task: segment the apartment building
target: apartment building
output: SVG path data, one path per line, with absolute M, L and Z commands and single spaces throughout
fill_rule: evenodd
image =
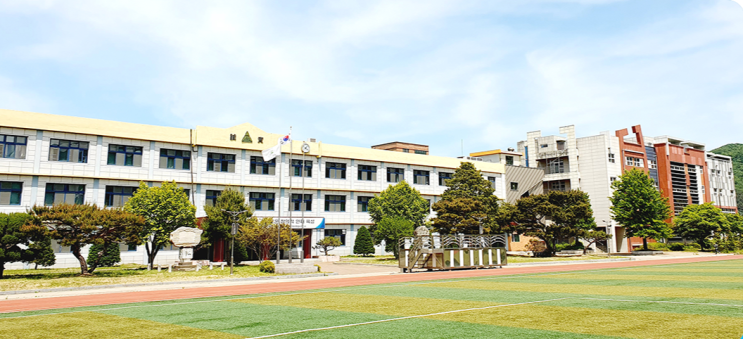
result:
M 713 162 L 721 168 L 720 175 L 724 169 L 724 157 L 714 157 L 706 153 L 704 144 L 668 136 L 650 137 L 644 136 L 640 125 L 632 126 L 631 133 L 626 129 L 600 133 L 599 135 L 577 138 L 575 134 L 575 127 L 571 126 L 560 127 L 560 135 L 542 136 L 540 131 L 528 132 L 527 139 L 518 143 L 518 150 L 524 153 L 526 167 L 545 168 L 544 191 L 558 190 L 581 189 L 589 194 L 595 219 L 599 227 L 614 235 L 613 240 L 600 250 L 615 252 L 628 252 L 635 246 L 641 243 L 641 239 L 627 239 L 623 227 L 612 220 L 610 209 L 611 183 L 627 170 L 638 168 L 648 173 L 663 196 L 669 199 L 672 211 L 677 215 L 685 206 L 712 201 L 709 189 L 710 185 L 709 162 Z M 716 184 L 721 187 L 732 187 L 732 170 L 729 177 L 725 171 L 725 179 L 720 178 Z M 735 207 L 735 200 L 729 201 L 728 189 L 725 200 L 719 200 L 721 204 L 729 204 L 728 209 Z
M 151 186 L 174 180 L 184 188 L 197 208 L 197 217 L 205 217 L 204 206 L 212 204 L 227 186 L 242 191 L 257 217 L 280 217 L 308 237 L 302 245 L 306 258 L 320 253 L 310 247 L 324 236 L 338 237 L 344 245 L 332 252 L 341 255 L 351 254 L 357 228 L 372 224 L 367 211 L 370 199 L 390 185 L 405 180 L 433 204 L 445 189 L 444 183 L 464 159 L 327 144 L 313 140 L 284 145 L 281 156 L 265 162 L 260 151 L 275 145 L 281 135 L 266 132 L 248 123 L 228 128 L 204 127 L 185 129 L 8 110 L 0 110 L 0 212 L 25 211 L 35 204 L 74 203 L 91 203 L 109 207 L 122 206 L 142 181 Z M 476 166 L 493 185 L 497 196 L 505 199 L 505 166 L 499 163 L 475 162 Z M 143 246 L 121 246 L 123 262 L 144 263 L 146 259 Z M 67 248 L 55 244 L 59 267 L 78 265 Z M 172 262 L 177 259 L 177 250 L 168 248 L 159 253 L 158 263 Z M 213 261 L 223 260 L 219 251 L 215 250 Z M 303 153 L 302 144 L 309 145 L 309 152 Z
M 732 163 L 731 157 L 707 152 L 707 166 L 709 170 L 709 186 L 708 190 L 711 200 L 715 206 L 719 208 L 725 213 L 738 213 L 737 201 L 736 196 Z

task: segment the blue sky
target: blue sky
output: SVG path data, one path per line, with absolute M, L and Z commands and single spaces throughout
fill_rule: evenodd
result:
M 647 135 L 671 135 L 704 143 L 710 148 L 743 140 L 743 7 L 732 0 L 686 1 L 537 0 L 377 1 L 50 1 L 0 1 L 0 108 L 189 128 L 198 125 L 226 127 L 248 122 L 270 132 L 285 133 L 292 125 L 295 139 L 317 138 L 323 142 L 364 147 L 397 140 L 431 145 L 432 155 L 459 156 L 463 140 L 465 153 L 513 146 L 530 131 L 540 129 L 546 134 L 556 133 L 559 126 L 574 124 L 580 137 L 641 124 Z

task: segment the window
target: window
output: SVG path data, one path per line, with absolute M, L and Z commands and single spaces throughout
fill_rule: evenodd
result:
M 249 199 L 251 207 L 256 211 L 274 211 L 275 193 L 250 193 Z
M 549 160 L 548 163 L 548 174 L 560 173 L 564 173 L 565 171 L 564 161 L 561 157 L 557 159 Z
M 566 189 L 566 185 L 564 181 L 554 181 L 550 183 L 550 188 L 551 190 L 560 191 L 565 191 Z
M 127 247 L 127 251 L 136 251 L 137 249 L 137 245 L 135 244 L 129 244 Z
M 21 201 L 22 190 L 23 184 L 20 182 L 0 182 L 0 205 L 20 205 Z
M 207 171 L 224 172 L 235 173 L 235 155 L 233 154 L 207 153 Z
M 496 177 L 487 177 L 488 182 L 489 181 L 491 188 L 495 190 L 496 188 Z
M 615 177 L 610 177 L 610 183 L 612 183 L 616 181 L 618 179 Z
M 292 201 L 293 211 L 312 211 L 312 194 L 292 194 Z
M 27 141 L 27 137 L 23 136 L 0 135 L 0 157 L 4 158 L 25 159 Z
M 510 189 L 513 191 L 518 191 L 518 183 L 516 182 L 511 182 L 510 185 Z
M 326 178 L 337 179 L 346 179 L 346 164 L 340 163 L 328 162 L 326 165 Z
M 346 246 L 345 239 L 345 230 L 333 229 L 325 229 L 325 237 L 335 237 L 339 239 L 340 239 L 342 246 Z
M 369 201 L 374 197 L 370 197 L 361 196 L 357 197 L 358 207 L 357 211 L 360 212 L 368 212 L 368 207 Z
M 512 241 L 515 242 L 520 242 L 520 235 L 518 234 L 513 234 L 512 237 Z
M 346 197 L 338 195 L 325 195 L 325 212 L 345 212 Z
M 106 186 L 105 197 L 105 203 L 104 201 L 106 207 L 123 207 L 126 202 L 131 198 L 138 187 L 107 186 Z
M 292 175 L 298 177 L 302 177 L 302 160 L 292 160 Z M 312 172 L 313 162 L 310 160 L 305 160 L 304 163 L 304 177 L 312 177 Z
M 404 180 L 404 169 L 400 168 L 394 168 L 388 167 L 387 170 L 387 182 L 396 183 L 401 181 Z
M 615 163 L 615 154 L 610 152 L 608 154 L 608 161 L 611 163 Z
M 66 162 L 87 163 L 89 143 L 87 142 L 72 141 L 68 140 L 51 139 L 50 144 L 49 161 L 61 161 Z
M 376 166 L 364 165 L 359 165 L 358 168 L 358 180 L 365 181 L 376 181 L 377 179 L 377 171 Z
M 657 161 L 655 160 L 648 160 L 650 170 L 651 169 L 657 169 Z
M 442 186 L 446 186 L 446 180 L 452 179 L 453 173 L 441 172 L 438 173 L 439 181 L 439 185 Z
M 276 164 L 275 159 L 268 161 L 264 161 L 263 157 L 255 156 L 250 156 L 250 173 L 252 174 L 271 175 L 275 175 L 275 166 Z
M 403 148 L 403 152 L 408 153 L 409 153 L 409 149 Z
M 109 147 L 107 164 L 109 165 L 141 167 L 142 157 L 142 147 L 129 146 L 119 145 L 110 144 Z
M 427 155 L 427 151 L 419 150 L 415 150 L 414 153 L 417 154 Z
M 160 149 L 160 162 L 159 167 L 162 169 L 171 169 L 186 170 L 190 170 L 191 152 L 189 151 L 178 150 L 164 149 Z
M 206 206 L 215 206 L 218 198 L 221 194 L 221 191 L 215 190 L 206 190 L 206 198 L 205 202 Z
M 46 184 L 45 197 L 45 205 L 49 206 L 49 205 L 65 203 L 68 204 L 84 204 L 84 197 L 85 185 L 73 184 L 57 184 L 49 183 Z
M 506 161 L 507 166 L 508 165 L 512 165 L 514 164 L 514 160 L 513 156 L 507 156 L 505 157 Z
M 418 170 L 414 170 L 414 184 L 423 185 L 429 185 L 430 183 L 430 172 L 428 171 Z
M 626 157 L 625 162 L 626 166 L 641 167 L 645 166 L 644 165 L 644 163 L 643 159 L 634 157 L 628 157 L 630 156 Z
M 548 146 L 548 144 L 542 144 L 541 143 L 540 148 L 547 148 Z

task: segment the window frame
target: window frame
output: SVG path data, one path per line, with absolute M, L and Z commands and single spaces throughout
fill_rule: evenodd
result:
M 45 188 L 44 203 L 45 206 L 50 206 L 54 205 L 56 198 L 57 194 L 63 194 L 63 199 L 62 203 L 74 204 L 79 205 L 84 204 L 85 200 L 85 194 L 86 184 L 73 184 L 51 183 L 47 183 Z M 67 202 L 68 195 L 73 195 L 73 202 Z M 69 186 L 77 186 L 78 190 L 71 190 Z M 56 190 L 57 186 L 63 186 L 62 190 Z M 52 196 L 51 203 L 48 203 L 50 193 Z M 50 187 L 53 189 L 50 192 Z
M 413 170 L 414 179 L 413 183 L 419 185 L 430 185 L 430 171 L 424 170 Z M 419 182 L 420 178 L 423 178 L 424 183 Z
M 262 156 L 250 156 L 250 167 L 249 174 L 266 175 L 275 175 L 276 171 L 276 160 L 275 158 L 268 161 L 265 161 Z M 261 173 L 258 173 L 259 166 L 261 170 Z
M 518 191 L 518 186 L 519 186 L 518 184 L 520 183 L 516 182 L 510 182 L 510 190 L 513 191 Z
M 88 161 L 89 142 L 83 141 L 72 140 L 52 138 L 50 139 L 48 160 L 50 161 L 74 163 L 87 163 Z M 78 157 L 77 161 L 71 161 L 70 159 L 73 152 L 71 151 L 77 151 Z M 66 160 L 60 160 L 63 150 L 66 151 Z M 57 159 L 53 159 L 53 149 L 57 149 Z M 67 143 L 67 146 L 63 146 L 62 143 Z M 73 146 L 76 142 L 77 146 Z
M 377 181 L 377 166 L 371 165 L 358 165 L 357 172 L 358 172 L 358 176 L 357 177 L 359 181 Z M 366 177 L 368 178 L 363 178 Z
M 192 169 L 191 168 L 192 151 L 188 150 L 181 150 L 161 148 L 159 151 L 160 156 L 159 157 L 160 161 L 159 163 L 160 169 L 188 170 Z M 181 159 L 182 163 L 181 168 L 177 168 L 176 164 L 178 159 Z M 163 167 L 163 159 L 165 159 L 165 167 Z M 174 151 L 174 155 L 167 154 Z M 187 151 L 188 156 L 184 155 Z M 171 160 L 172 162 L 172 168 L 171 165 Z
M 439 182 L 439 186 L 446 186 L 446 180 L 451 180 L 453 177 L 453 173 L 449 172 L 439 172 L 438 175 Z M 443 176 L 443 174 L 449 175 L 447 177 Z
M 325 178 L 330 179 L 345 180 L 346 176 L 347 164 L 338 162 L 326 162 L 325 167 Z M 340 172 L 340 178 L 337 177 Z
M 236 172 L 236 158 L 237 158 L 235 154 L 222 153 L 212 152 L 207 152 L 207 172 L 234 173 Z M 219 163 L 219 171 L 214 170 L 216 163 Z M 219 158 L 214 157 L 219 155 Z
M 0 181 L 0 206 L 20 206 L 22 201 L 23 191 L 23 182 L 4 181 Z M 8 203 L 4 204 L 2 199 L 3 193 L 7 193 Z M 14 194 L 17 198 L 17 203 L 13 203 L 14 201 Z
M 368 208 L 369 202 L 375 197 L 371 196 L 357 196 L 357 212 L 369 213 L 368 212 Z
M 249 192 L 249 203 L 251 207 L 255 211 L 275 211 L 275 193 L 267 192 Z M 264 200 L 267 204 L 265 209 L 263 208 Z
M 397 183 L 405 180 L 404 178 L 405 174 L 405 170 L 404 168 L 392 167 L 387 167 L 387 182 L 390 183 Z M 396 175 L 394 176 L 399 177 L 399 180 L 393 181 L 391 179 L 391 175 Z
M 127 186 L 109 185 L 105 185 L 104 207 L 123 207 L 126 202 L 123 198 L 127 197 L 131 198 L 137 190 L 139 188 L 135 186 Z M 115 200 L 117 196 L 120 196 L 121 201 L 120 205 L 117 205 L 114 200 Z M 131 192 L 124 192 L 126 188 L 127 191 L 131 188 Z M 115 192 L 116 189 L 120 189 L 120 192 Z
M 490 184 L 492 189 L 497 190 L 497 177 L 491 176 L 487 176 L 487 179 Z
M 131 146 L 115 144 L 108 144 L 107 161 L 107 165 L 115 166 L 138 167 L 142 167 L 143 153 L 143 146 Z M 123 161 L 123 165 L 118 163 L 119 158 L 119 153 L 124 155 Z
M 325 195 L 324 198 L 325 212 L 346 212 L 346 202 L 347 200 L 345 195 Z M 331 204 L 338 204 L 337 208 L 333 208 L 331 211 Z
M 302 167 L 304 167 L 304 173 L 304 177 L 312 178 L 313 160 L 304 160 L 304 166 L 302 164 L 302 159 L 293 159 L 291 164 L 292 168 L 292 176 L 297 177 L 302 177 Z M 274 165 L 275 167 L 275 160 Z
M 291 194 L 292 211 L 300 211 L 312 212 L 312 194 Z M 304 195 L 304 197 L 301 196 Z
M 206 190 L 205 193 L 205 206 L 209 206 L 212 207 L 216 205 L 217 200 L 221 194 L 223 192 L 219 190 Z
M 22 136 L 6 134 L 0 134 L 0 158 L 15 159 L 26 159 L 26 152 L 28 141 L 28 136 Z M 23 139 L 23 143 L 18 141 L 19 137 Z M 8 138 L 13 138 L 13 141 L 9 141 Z M 7 154 L 12 152 L 12 156 L 7 156 L 10 154 Z
M 341 246 L 346 246 L 346 241 L 345 243 L 346 237 L 345 230 L 341 229 L 328 229 L 326 228 L 324 232 L 324 237 L 334 237 L 338 238 L 341 242 Z

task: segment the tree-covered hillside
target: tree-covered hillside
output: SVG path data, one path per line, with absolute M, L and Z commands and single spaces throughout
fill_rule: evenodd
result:
M 735 185 L 738 209 L 740 214 L 743 204 L 743 144 L 728 144 L 711 151 L 713 153 L 730 156 L 732 159 L 735 181 Z

